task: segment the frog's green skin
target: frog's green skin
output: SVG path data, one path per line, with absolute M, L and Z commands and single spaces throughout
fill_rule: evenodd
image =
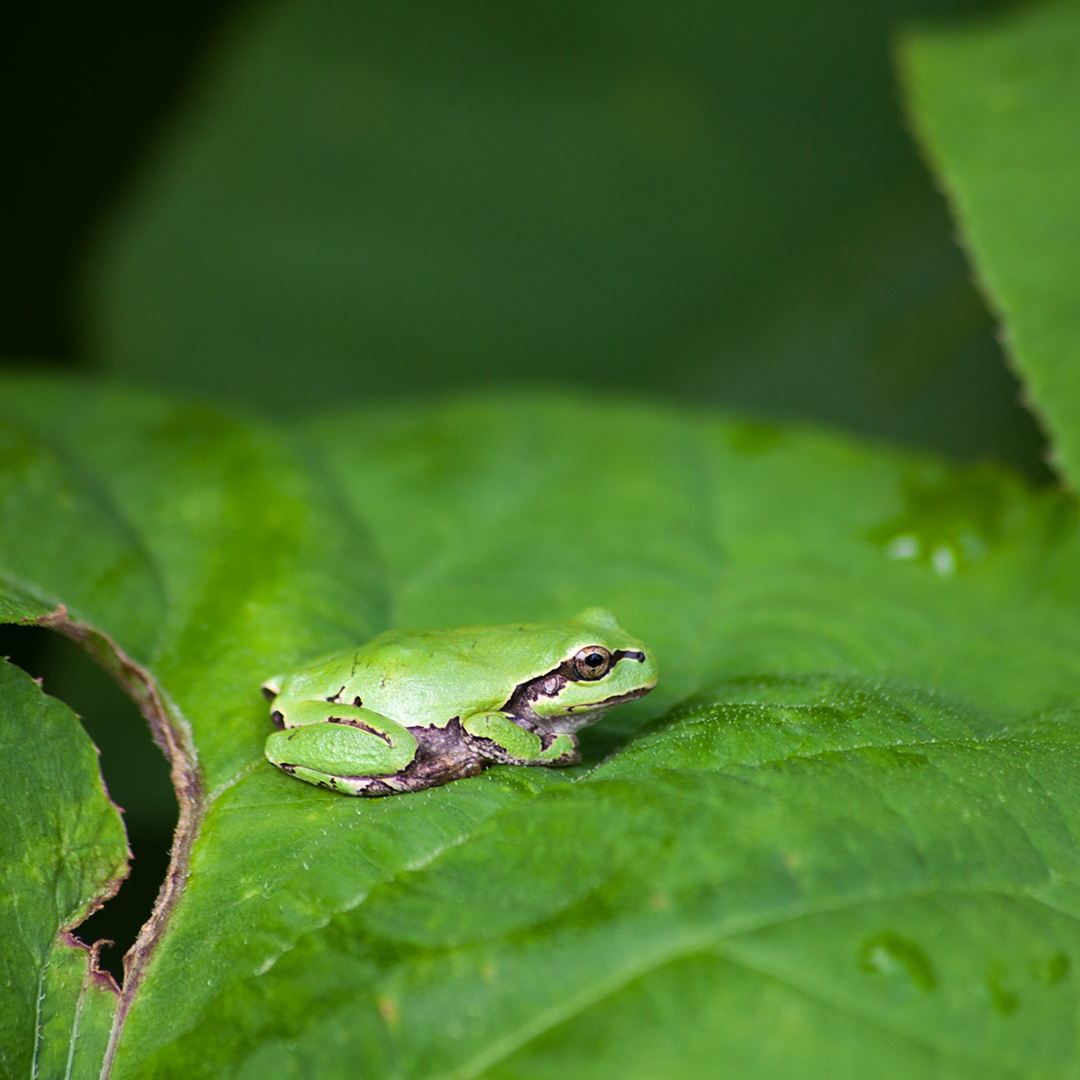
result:
M 624 633 L 608 610 L 591 607 L 565 622 L 384 633 L 361 648 L 326 658 L 290 674 L 270 679 L 263 685 L 277 730 L 267 738 L 265 753 L 270 762 L 299 779 L 351 795 L 376 796 L 421 789 L 476 774 L 493 763 L 560 766 L 580 761 L 575 730 L 594 722 L 612 707 L 647 693 L 657 682 L 657 664 L 646 645 Z

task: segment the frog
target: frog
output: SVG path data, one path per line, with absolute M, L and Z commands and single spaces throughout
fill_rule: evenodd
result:
M 346 795 L 376 797 L 417 791 L 476 775 L 493 765 L 565 767 L 581 762 L 577 732 L 619 705 L 647 694 L 658 682 L 655 654 L 641 641 L 624 632 L 609 609 L 590 606 L 567 621 L 423 630 L 388 630 L 360 647 L 319 659 L 292 672 L 266 680 L 262 687 L 275 729 L 265 741 L 267 761 L 294 778 Z

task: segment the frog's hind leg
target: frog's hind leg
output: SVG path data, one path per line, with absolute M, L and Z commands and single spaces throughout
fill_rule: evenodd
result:
M 302 702 L 290 712 L 290 719 L 300 724 L 273 733 L 266 739 L 265 754 L 271 763 L 297 778 L 313 784 L 353 795 L 382 795 L 394 790 L 381 779 L 394 776 L 407 768 L 416 756 L 418 743 L 411 731 L 386 716 L 358 706 L 335 705 L 332 714 L 328 715 L 326 702 Z

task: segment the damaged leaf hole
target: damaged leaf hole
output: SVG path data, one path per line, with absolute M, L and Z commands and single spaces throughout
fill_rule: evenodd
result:
M 118 893 L 71 932 L 88 946 L 105 938 L 115 943 L 101 950 L 101 964 L 121 985 L 123 976 L 123 958 L 150 915 L 166 873 L 179 810 L 167 762 L 153 741 L 149 727 L 133 701 L 102 668 L 73 641 L 47 628 L 0 624 L 0 654 L 42 682 L 43 691 L 67 704 L 78 716 L 99 751 L 100 768 L 111 800 L 121 807 L 132 855 L 130 873 Z

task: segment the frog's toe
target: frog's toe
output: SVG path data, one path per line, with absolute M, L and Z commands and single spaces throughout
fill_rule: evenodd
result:
M 537 763 L 549 766 L 566 766 L 580 763 L 581 758 L 576 737 L 565 733 L 554 735 L 551 742 L 546 745 L 542 751 Z
M 390 777 L 356 776 L 337 776 L 332 779 L 329 786 L 335 791 L 352 796 L 365 797 L 380 797 L 397 793 L 400 789 L 388 782 Z
M 284 676 L 274 676 L 263 683 L 260 688 L 263 696 L 267 701 L 272 703 L 280 694 Z

